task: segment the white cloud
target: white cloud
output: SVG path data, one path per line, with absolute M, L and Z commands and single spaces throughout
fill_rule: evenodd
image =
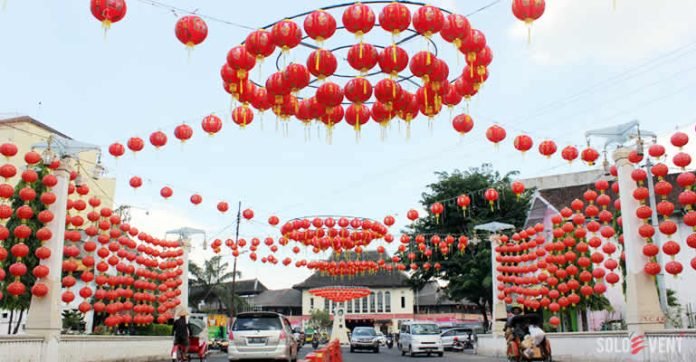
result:
M 651 57 L 694 40 L 696 25 L 693 16 L 696 12 L 696 1 L 688 0 L 676 0 L 660 2 L 645 0 L 617 0 L 617 9 L 613 11 L 610 0 L 593 0 L 589 1 L 547 1 L 545 14 L 532 26 L 532 59 L 541 64 L 585 63 L 589 61 L 605 64 L 623 63 Z M 527 41 L 527 27 L 517 20 L 509 32 L 512 37 Z

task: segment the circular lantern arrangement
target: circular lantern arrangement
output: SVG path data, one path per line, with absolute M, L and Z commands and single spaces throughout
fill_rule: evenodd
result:
M 341 303 L 370 296 L 371 290 L 367 288 L 355 286 L 328 286 L 330 287 L 325 287 L 310 289 L 309 293 L 315 296 L 324 298 L 336 303 Z
M 409 34 L 402 41 L 389 44 L 372 44 L 364 41 L 363 35 L 375 31 L 376 16 L 371 4 L 355 3 L 324 8 L 311 12 L 290 17 L 267 26 L 270 31 L 258 30 L 251 33 L 242 45 L 231 48 L 221 72 L 225 90 L 242 104 L 233 111 L 233 121 L 242 126 L 249 125 L 253 119 L 253 111 L 272 110 L 279 120 L 287 122 L 293 117 L 306 125 L 312 122 L 324 124 L 329 142 L 334 128 L 345 119 L 357 134 L 371 118 L 382 127 L 382 133 L 391 122 L 398 119 L 407 123 L 407 138 L 410 122 L 420 114 L 432 118 L 440 113 L 444 105 L 452 107 L 474 95 L 488 76 L 487 68 L 492 60 L 492 54 L 481 31 L 471 29 L 466 17 L 429 5 L 393 3 L 382 8 L 379 15 L 381 28 L 395 38 L 400 34 Z M 468 57 L 467 66 L 450 72 L 448 64 L 438 57 L 438 47 L 443 41 L 452 44 Z M 277 70 L 264 80 L 253 80 L 248 76 L 257 62 L 272 55 L 276 47 L 281 50 L 275 63 Z M 284 55 L 297 47 L 310 47 L 301 41 L 304 35 L 314 40 L 318 46 L 311 46 L 305 64 L 286 64 Z M 329 49 L 323 47 L 325 41 L 341 30 L 354 34 L 358 38 L 354 44 L 345 44 Z M 426 38 L 427 50 L 410 55 L 399 45 L 418 37 Z M 467 133 L 473 125 L 469 116 L 454 119 L 453 126 L 460 133 Z M 353 73 L 337 73 L 339 59 L 346 59 L 347 66 L 339 69 L 354 69 Z M 409 92 L 401 84 L 406 81 L 417 86 L 416 92 Z M 343 27 L 337 27 L 335 12 L 341 12 L 340 17 Z M 315 81 L 331 79 L 319 84 Z
M 280 229 L 282 236 L 291 241 L 301 244 L 316 253 L 329 250 L 339 253 L 345 251 L 351 251 L 361 255 L 363 248 L 369 246 L 373 241 L 385 238 L 388 234 L 388 228 L 383 224 L 373 219 L 343 216 L 308 216 L 290 220 L 282 225 Z

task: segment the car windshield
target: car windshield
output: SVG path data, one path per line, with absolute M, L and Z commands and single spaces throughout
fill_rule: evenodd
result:
M 233 331 L 241 331 L 264 330 L 282 330 L 282 325 L 280 320 L 278 317 L 270 316 L 239 316 L 235 321 L 233 327 Z
M 440 331 L 438 326 L 434 324 L 415 324 L 411 326 L 411 334 L 416 335 L 431 335 L 440 334 Z
M 356 329 L 353 333 L 354 336 L 376 336 L 376 334 L 374 330 L 372 329 Z

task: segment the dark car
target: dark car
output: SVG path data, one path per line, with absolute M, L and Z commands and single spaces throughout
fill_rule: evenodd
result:
M 350 338 L 350 351 L 351 353 L 357 350 L 372 350 L 375 354 L 379 352 L 380 341 L 374 328 L 368 327 L 356 327 L 352 332 Z

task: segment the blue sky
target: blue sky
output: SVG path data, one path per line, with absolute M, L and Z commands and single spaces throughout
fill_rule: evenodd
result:
M 230 234 L 217 232 L 233 223 L 234 214 L 220 215 L 214 208 L 219 199 L 255 209 L 259 223 L 243 223 L 241 233 L 247 237 L 278 236 L 276 231 L 262 225 L 271 213 L 283 219 L 316 214 L 347 214 L 381 219 L 388 214 L 400 214 L 399 226 L 407 209 L 418 206 L 419 195 L 434 178 L 433 171 L 463 169 L 490 161 L 501 171 L 519 170 L 522 177 L 586 170 L 578 161 L 570 167 L 558 157 L 547 160 L 532 152 L 523 158 L 512 148 L 511 140 L 520 130 L 529 133 L 537 143 L 549 136 L 562 147 L 567 144 L 584 145 L 584 130 L 639 119 L 645 128 L 664 134 L 695 122 L 693 101 L 696 91 L 696 26 L 690 17 L 696 12 L 694 1 L 677 0 L 657 5 L 649 0 L 618 1 L 614 12 L 610 0 L 550 1 L 545 16 L 534 25 L 531 45 L 527 45 L 526 30 L 512 15 L 506 0 L 470 17 L 472 24 L 484 32 L 494 53 L 489 80 L 470 106 L 477 127 L 463 139 L 452 130 L 448 110 L 429 127 L 425 118 L 415 120 L 410 141 L 394 125 L 383 142 L 376 123 L 365 128 L 360 143 L 355 142 L 352 130 L 344 124 L 337 126 L 332 145 L 327 145 L 312 128 L 312 139 L 306 142 L 301 125 L 292 125 L 287 136 L 275 131 L 273 116 L 266 114 L 262 131 L 258 120 L 242 132 L 229 119 L 230 98 L 222 89 L 218 71 L 228 50 L 246 37 L 248 30 L 208 20 L 209 38 L 189 55 L 173 34 L 176 16 L 164 9 L 131 0 L 126 18 L 112 27 L 105 39 L 99 23 L 90 15 L 88 1 L 8 0 L 5 10 L 0 12 L 0 39 L 3 45 L 0 60 L 0 112 L 28 114 L 80 140 L 106 146 L 134 135 L 145 138 L 158 128 L 170 134 L 170 144 L 160 152 L 149 148 L 134 158 L 129 155 L 116 162 L 106 156 L 109 174 L 118 178 L 116 202 L 137 205 L 135 225 L 156 235 L 184 224 L 203 228 L 213 235 L 229 238 Z M 255 28 L 296 13 L 337 2 L 261 0 L 252 3 L 214 0 L 183 1 L 168 0 L 164 2 Z M 307 273 L 252 264 L 242 258 L 241 267 L 246 277 L 259 277 L 268 285 L 279 288 L 301 280 Z M 225 121 L 222 133 L 211 138 L 200 132 L 200 118 L 216 110 Z M 508 138 L 497 150 L 482 137 L 487 127 L 495 121 L 508 128 Z M 492 2 L 487 0 L 429 2 L 465 14 Z M 196 129 L 194 139 L 182 146 L 171 141 L 173 126 L 186 121 Z M 445 46 L 442 55 L 454 73 L 464 62 Z M 173 200 L 162 202 L 157 191 L 167 183 L 176 190 Z M 145 186 L 134 193 L 126 184 L 133 174 L 144 178 Z M 187 200 L 192 191 L 204 195 L 204 204 L 194 209 Z M 194 259 L 199 260 L 212 254 L 199 246 Z M 301 60 L 306 54 L 298 52 L 288 60 Z M 262 66 L 267 75 L 273 64 L 269 60 Z M 422 49 L 425 45 L 416 43 L 412 50 Z

